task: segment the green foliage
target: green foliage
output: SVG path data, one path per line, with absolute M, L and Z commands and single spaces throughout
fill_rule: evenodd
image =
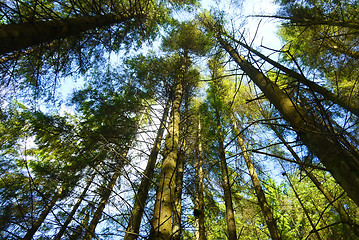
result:
M 183 22 L 176 24 L 174 28 L 168 33 L 169 37 L 165 38 L 163 42 L 163 46 L 164 50 L 171 51 L 177 51 L 179 50 L 201 56 L 205 55 L 213 46 L 213 42 L 209 35 L 202 32 L 199 27 L 198 23 L 192 21 L 190 22 Z
M 357 102 L 358 85 L 356 80 L 358 76 L 357 66 L 358 62 L 358 50 L 356 46 L 358 39 L 357 28 L 351 25 L 357 26 L 359 22 L 356 16 L 358 15 L 358 1 L 282 1 L 283 6 L 278 14 L 288 16 L 291 22 L 282 24 L 279 34 L 286 43 L 284 50 L 288 53 L 284 58 L 287 62 L 293 62 L 294 58 L 298 62 L 300 67 L 304 70 L 316 73 L 316 76 L 320 75 L 320 78 L 343 99 L 348 98 L 353 102 Z

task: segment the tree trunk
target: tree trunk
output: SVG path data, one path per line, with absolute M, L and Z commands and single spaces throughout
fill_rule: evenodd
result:
M 276 221 L 269 206 L 267 201 L 259 179 L 252 161 L 248 153 L 245 145 L 243 140 L 239 134 L 239 130 L 233 115 L 231 113 L 231 119 L 234 129 L 234 131 L 237 137 L 237 142 L 240 147 L 250 175 L 255 191 L 257 199 L 258 199 L 258 203 L 261 209 L 266 223 L 270 233 L 272 239 L 277 240 L 282 239 L 281 234 L 277 226 Z
M 176 170 L 179 142 L 180 107 L 183 91 L 182 80 L 179 80 L 174 87 L 174 92 L 173 101 L 169 124 L 165 144 L 164 155 L 156 197 L 152 222 L 152 228 L 149 240 L 150 239 L 168 240 L 171 236 L 172 218 Z
M 197 149 L 197 157 L 195 167 L 195 206 L 194 210 L 195 224 L 195 239 L 198 240 L 206 240 L 205 229 L 204 201 L 203 188 L 203 155 L 201 135 L 201 129 L 200 116 L 199 118 L 198 122 Z
M 241 68 L 262 91 L 269 100 L 279 111 L 283 117 L 294 129 L 303 142 L 311 152 L 315 154 L 347 193 L 350 198 L 359 206 L 359 191 L 357 191 L 359 184 L 359 160 L 353 153 L 342 147 L 342 144 L 336 139 L 335 134 L 329 132 L 323 124 L 317 119 L 312 118 L 303 108 L 295 104 L 290 97 L 283 92 L 276 84 L 272 82 L 258 70 L 248 62 L 219 35 L 216 36 L 222 46 L 231 56 Z
M 28 23 L 24 23 L 4 25 L 0 25 L 0 54 L 5 54 L 16 50 L 20 50 L 37 44 L 50 42 L 57 39 L 64 38 L 92 29 L 105 26 L 109 26 L 116 23 L 120 23 L 128 21 L 134 18 L 136 15 L 131 15 L 125 12 L 120 14 L 111 14 L 92 16 L 88 16 L 58 20 L 47 21 Z
M 226 210 L 226 217 L 228 236 L 228 240 L 237 240 L 236 224 L 234 212 L 232 199 L 230 179 L 228 169 L 226 158 L 224 143 L 224 135 L 222 127 L 222 121 L 221 117 L 223 114 L 223 103 L 221 98 L 222 92 L 220 92 L 221 88 L 221 75 L 220 71 L 221 65 L 216 58 L 214 59 L 215 63 L 213 63 L 211 67 L 213 83 L 211 87 L 211 91 L 213 91 L 213 103 L 210 104 L 214 111 L 214 124 L 216 124 L 215 139 L 218 143 L 218 151 L 220 163 L 221 179 L 221 184 L 223 189 L 224 195 L 224 199 Z
M 111 194 L 117 180 L 120 175 L 120 171 L 123 165 L 123 164 L 120 165 L 122 166 L 118 168 L 113 175 L 110 180 L 106 187 L 103 191 L 100 202 L 89 225 L 86 229 L 86 232 L 84 237 L 83 240 L 91 240 L 95 232 L 95 229 L 103 213 L 103 211 Z
M 222 186 L 224 191 L 224 198 L 226 209 L 226 217 L 228 233 L 228 239 L 231 240 L 237 240 L 236 226 L 234 213 L 232 199 L 231 191 L 231 187 L 229 177 L 228 168 L 225 155 L 225 150 L 223 140 L 224 142 L 223 132 L 221 123 L 220 116 L 218 109 L 217 110 L 215 106 L 215 114 L 218 132 L 217 133 L 218 137 L 219 151 L 221 167 Z
M 301 83 L 305 85 L 310 88 L 310 90 L 314 91 L 320 94 L 328 100 L 329 100 L 337 104 L 343 108 L 351 112 L 357 116 L 359 116 L 359 108 L 350 102 L 345 101 L 341 99 L 337 96 L 328 90 L 312 81 L 308 80 L 306 77 L 301 74 L 297 73 L 297 72 L 286 67 L 266 56 L 261 53 L 258 51 L 243 43 L 242 42 L 232 38 L 235 41 L 240 45 L 246 49 L 252 52 L 264 60 L 285 73 L 289 76 L 297 80 Z
M 76 240 L 82 238 L 86 232 L 89 221 L 90 215 L 90 210 L 87 210 L 84 214 L 84 215 L 81 222 L 73 231 L 71 235 L 69 236 L 69 240 Z M 88 206 L 90 205 L 89 203 Z
M 149 190 L 151 186 L 154 170 L 156 164 L 157 158 L 160 148 L 162 139 L 166 124 L 170 106 L 171 100 L 169 99 L 166 104 L 162 117 L 161 121 L 154 144 L 151 151 L 148 162 L 139 186 L 135 201 L 128 224 L 124 240 L 133 240 L 138 237 L 139 231 L 140 226 L 143 215 L 144 209 L 148 195 Z
M 184 158 L 184 152 L 183 150 L 184 148 L 183 145 L 179 151 L 177 159 L 177 167 L 175 185 L 175 190 L 174 209 L 173 216 L 172 235 L 172 239 L 175 240 L 180 240 L 182 228 L 181 226 L 182 202 L 182 197 L 183 179 L 184 163 L 185 159 Z M 183 140 L 183 144 L 185 144 L 184 142 Z
M 184 112 L 183 116 L 184 120 L 180 124 L 180 132 L 181 138 L 180 136 L 181 141 L 178 154 L 177 160 L 177 164 L 175 184 L 175 188 L 174 209 L 173 213 L 172 236 L 172 240 L 180 240 L 182 232 L 181 218 L 182 212 L 182 200 L 183 184 L 184 168 L 186 159 L 186 137 L 188 133 L 189 122 L 188 119 L 189 117 L 188 112 L 189 96 L 187 91 L 184 97 Z
M 44 221 L 56 203 L 56 202 L 60 197 L 62 194 L 64 189 L 64 185 L 61 185 L 55 194 L 52 198 L 46 205 L 44 209 L 37 220 L 33 223 L 31 228 L 30 228 L 22 239 L 25 240 L 31 240 L 36 232 L 40 226 Z
M 87 180 L 87 183 L 81 194 L 78 199 L 76 203 L 73 207 L 71 211 L 67 217 L 65 221 L 62 225 L 60 230 L 56 236 L 55 236 L 54 240 L 60 240 L 65 232 L 69 224 L 72 220 L 77 210 L 85 197 L 88 190 L 93 180 L 96 175 L 96 173 L 94 173 L 91 177 L 91 178 Z

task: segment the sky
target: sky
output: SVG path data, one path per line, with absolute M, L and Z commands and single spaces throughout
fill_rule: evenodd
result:
M 281 42 L 276 33 L 278 29 L 279 24 L 278 20 L 268 18 L 264 19 L 257 17 L 250 17 L 256 15 L 274 15 L 277 11 L 279 6 L 275 4 L 273 0 L 228 0 L 232 2 L 232 4 L 228 4 L 227 1 L 220 1 L 217 3 L 211 0 L 203 0 L 201 1 L 203 8 L 208 9 L 212 6 L 218 7 L 225 10 L 235 24 L 240 25 L 245 18 L 245 23 L 243 27 L 238 27 L 240 31 L 244 30 L 248 37 L 247 41 L 252 41 L 255 35 L 257 28 L 258 27 L 258 30 L 254 43 L 254 46 L 258 46 L 263 45 L 270 48 L 279 49 L 281 48 Z M 257 25 L 260 23 L 259 27 Z

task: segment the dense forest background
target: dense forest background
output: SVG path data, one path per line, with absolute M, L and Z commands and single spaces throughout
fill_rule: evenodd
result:
M 284 0 L 271 3 L 234 0 L 223 1 L 107 0 L 1 0 L 0 8 L 0 239 L 7 239 L 229 239 L 359 239 L 359 85 L 359 2 L 354 0 Z M 261 34 L 269 30 L 277 33 L 280 40 Z M 276 12 L 265 11 L 264 6 L 271 6 Z

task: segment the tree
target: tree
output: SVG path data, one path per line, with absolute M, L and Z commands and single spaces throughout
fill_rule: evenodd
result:
M 272 238 L 273 239 L 282 239 L 281 234 L 277 226 L 276 221 L 273 216 L 272 210 L 269 206 L 267 201 L 259 179 L 254 166 L 250 157 L 247 151 L 244 141 L 241 136 L 233 115 L 231 117 L 232 123 L 234 127 L 234 131 L 237 137 L 237 141 L 242 151 L 243 157 L 244 158 L 247 165 L 248 170 L 258 199 L 258 203 L 260 206 Z
M 107 26 L 117 23 L 122 23 L 131 20 L 131 17 L 124 14 L 123 16 L 109 15 L 84 17 L 76 19 L 66 19 L 61 21 L 57 21 L 28 23 L 24 23 L 13 25 L 14 24 L 1 26 L 0 30 L 1 36 L 1 41 L 3 42 L 0 53 L 2 54 L 16 50 L 20 50 L 27 47 L 38 44 L 52 41 L 62 37 L 66 37 L 77 34 L 80 32 L 98 27 Z
M 172 96 L 172 106 L 167 134 L 165 142 L 164 157 L 161 168 L 160 181 L 157 189 L 157 193 L 152 223 L 153 229 L 149 239 L 169 239 L 172 233 L 171 230 L 174 194 L 179 141 L 180 108 L 183 94 L 189 85 L 196 85 L 198 78 L 198 71 L 190 69 L 191 65 L 190 53 L 203 54 L 206 50 L 202 50 L 207 46 L 201 44 L 206 43 L 206 38 L 199 32 L 198 27 L 192 23 L 184 24 L 180 25 L 178 29 L 174 29 L 173 33 L 168 39 L 164 41 L 164 49 L 181 52 L 174 56 L 174 71 Z M 196 41 L 192 41 L 196 35 L 200 38 Z
M 9 9 L 12 14 L 17 13 L 22 17 L 27 17 L 26 21 L 22 20 L 18 21 L 6 15 L 11 24 L 2 24 L 0 28 L 0 37 L 2 44 L 0 54 L 4 54 L 15 50 L 19 50 L 39 44 L 44 43 L 78 34 L 87 30 L 109 26 L 116 24 L 129 24 L 124 28 L 136 26 L 132 23 L 138 21 L 150 27 L 151 23 L 144 23 L 149 19 L 147 14 L 153 11 L 159 10 L 154 2 L 150 1 L 134 1 L 136 2 L 127 1 L 104 3 L 100 1 L 96 1 L 84 4 L 64 1 L 55 5 L 53 4 L 39 3 L 43 5 L 38 9 L 32 8 L 25 3 L 18 3 L 20 8 L 28 8 L 27 10 L 33 11 L 30 18 L 24 13 L 16 11 L 12 4 L 2 4 L 2 8 Z M 63 12 L 58 12 L 58 9 L 64 10 Z M 84 6 L 84 5 L 92 4 L 92 6 Z M 41 17 L 35 15 L 38 13 Z M 38 11 L 44 11 L 45 8 L 45 13 Z M 72 9 L 68 11 L 64 9 Z M 109 15 L 107 11 L 110 11 Z
M 68 215 L 64 223 L 62 223 L 62 225 L 58 233 L 57 234 L 54 239 L 59 240 L 61 239 L 67 229 L 69 224 L 72 220 L 81 203 L 82 203 L 96 175 L 95 172 L 87 181 L 86 185 L 82 192 L 77 201 L 74 205 L 71 211 Z
M 196 240 L 206 240 L 205 222 L 204 199 L 203 180 L 204 182 L 203 161 L 203 156 L 201 132 L 201 119 L 199 115 L 197 134 L 197 156 L 195 166 L 195 204 L 194 208 L 195 224 L 195 232 Z
M 183 91 L 183 84 L 185 74 L 188 67 L 188 56 L 183 56 L 178 59 L 178 69 L 182 69 L 178 75 L 178 79 L 175 79 L 173 88 L 172 103 L 172 108 L 171 110 L 168 131 L 165 142 L 164 159 L 162 163 L 160 179 L 157 191 L 157 194 L 152 223 L 154 229 L 151 235 L 150 239 L 169 239 L 171 235 L 171 230 L 173 205 L 175 182 L 175 174 L 178 154 L 179 140 L 180 107 Z
M 220 161 L 221 169 L 220 167 L 221 174 L 222 186 L 224 193 L 224 198 L 226 210 L 226 215 L 228 234 L 228 238 L 231 240 L 237 239 L 236 223 L 234 213 L 232 198 L 230 176 L 228 169 L 227 163 L 224 143 L 225 135 L 223 127 L 225 120 L 225 109 L 223 108 L 224 102 L 223 100 L 225 88 L 222 83 L 221 78 L 223 70 L 220 65 L 218 58 L 213 58 L 209 63 L 209 67 L 211 70 L 211 78 L 215 79 L 210 86 L 210 90 L 209 99 L 211 107 L 213 108 L 215 131 L 216 136 L 215 136 L 218 146 L 218 153 Z
M 355 183 L 355 179 L 359 179 L 355 176 L 357 171 L 352 169 L 358 169 L 357 162 L 357 155 L 342 147 L 340 143 L 334 138 L 327 135 L 328 129 L 316 119 L 306 113 L 305 109 L 293 102 L 288 95 L 284 92 L 274 83 L 269 80 L 266 76 L 253 66 L 242 56 L 226 41 L 222 37 L 220 29 L 215 29 L 213 25 L 206 26 L 213 31 L 216 37 L 222 46 L 240 67 L 263 92 L 265 95 L 279 111 L 287 122 L 288 121 L 309 149 L 315 154 L 338 181 L 352 199 L 359 204 L 359 197 L 356 192 L 354 187 L 359 183 Z M 343 161 L 343 156 L 346 156 L 347 161 Z M 329 156 L 328 149 L 332 149 Z
M 314 82 L 309 80 L 304 76 L 294 71 L 275 61 L 266 56 L 254 49 L 250 47 L 246 44 L 242 42 L 232 38 L 235 42 L 239 44 L 246 49 L 252 52 L 275 67 L 287 74 L 290 77 L 295 79 L 301 83 L 307 86 L 311 90 L 320 93 L 325 99 L 330 100 L 335 103 L 347 110 L 358 116 L 359 114 L 359 109 L 352 103 L 341 99 L 337 96 L 323 87 L 319 85 Z

